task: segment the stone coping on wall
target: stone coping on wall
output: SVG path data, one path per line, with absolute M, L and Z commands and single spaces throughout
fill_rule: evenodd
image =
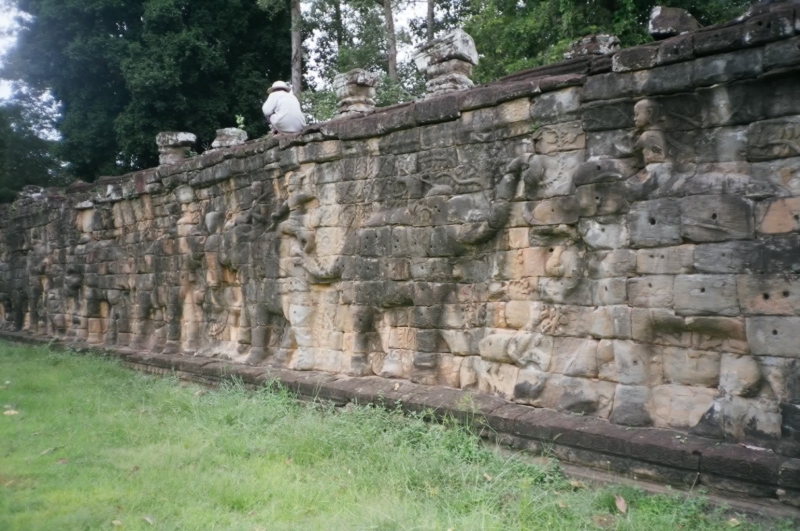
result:
M 555 457 L 561 462 L 595 469 L 633 479 L 658 482 L 682 489 L 703 488 L 724 498 L 749 498 L 778 499 L 789 506 L 800 507 L 800 459 L 783 457 L 766 449 L 739 444 L 722 443 L 676 431 L 654 428 L 633 428 L 611 424 L 605 420 L 516 404 L 497 397 L 458 389 L 417 384 L 404 380 L 394 380 L 378 377 L 350 377 L 315 371 L 299 371 L 261 366 L 252 366 L 215 358 L 158 354 L 128 349 L 106 349 L 80 342 L 53 340 L 24 332 L 0 332 L 0 339 L 108 355 L 119 358 L 126 367 L 153 374 L 175 374 L 183 379 L 215 386 L 224 381 L 239 380 L 250 388 L 259 388 L 271 382 L 278 383 L 302 398 L 323 400 L 342 406 L 350 403 L 398 408 L 407 413 L 424 413 L 439 419 L 451 418 L 474 427 L 482 436 L 514 448 Z

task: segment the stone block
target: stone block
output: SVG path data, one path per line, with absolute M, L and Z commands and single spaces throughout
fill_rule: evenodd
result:
M 692 35 L 682 35 L 665 40 L 659 45 L 659 49 L 656 61 L 657 65 L 663 65 L 687 61 L 694 58 L 694 44 Z
M 593 339 L 565 337 L 558 337 L 554 339 L 553 355 L 549 368 L 550 372 L 576 377 L 589 378 L 596 378 L 598 373 L 597 358 L 598 341 Z
M 652 391 L 653 403 L 653 419 L 656 426 L 680 429 L 687 429 L 697 425 L 701 418 L 712 405 L 717 390 L 703 387 L 694 387 L 668 384 L 654 387 Z
M 613 409 L 609 420 L 613 423 L 628 426 L 643 427 L 652 425 L 652 420 L 650 412 L 651 407 L 651 392 L 648 386 L 620 385 L 616 386 Z
M 796 275 L 738 275 L 737 280 L 739 301 L 742 311 L 746 315 L 800 315 L 800 278 Z
M 675 277 L 667 275 L 654 275 L 642 277 L 632 278 L 628 279 L 627 284 L 628 304 L 634 307 L 671 308 L 673 304 L 674 292 L 673 294 Z
M 590 335 L 595 338 L 606 339 L 630 339 L 631 335 L 631 310 L 628 306 L 620 305 L 618 306 L 602 306 L 592 311 L 590 318 L 591 322 L 589 328 Z
M 644 78 L 641 82 L 640 92 L 649 96 L 658 95 L 692 92 L 695 88 L 695 74 L 693 62 L 680 63 L 663 66 L 659 66 L 640 73 Z
M 745 127 L 727 127 L 703 130 L 698 133 L 696 146 L 697 162 L 702 163 L 733 162 L 747 160 L 747 133 Z
M 573 196 L 566 196 L 562 197 L 556 197 L 544 201 L 527 203 L 523 211 L 523 216 L 526 222 L 531 225 L 549 225 L 572 224 L 577 223 L 580 213 L 578 202 Z
M 728 352 L 738 354 L 745 354 L 749 352 L 745 329 L 745 322 L 743 318 L 734 318 L 710 316 L 694 316 L 686 318 L 686 327 L 692 332 L 692 347 L 703 350 L 710 350 Z
M 752 98 L 751 93 L 764 91 L 764 87 L 757 82 L 751 81 L 740 81 L 716 86 L 705 89 L 699 89 L 697 92 L 701 107 L 701 112 L 700 116 L 703 127 L 708 128 L 731 125 L 745 125 L 764 118 L 768 98 Z
M 753 210 L 751 202 L 746 199 L 731 195 L 719 195 L 713 196 L 699 195 L 684 198 L 680 200 L 681 208 L 681 234 L 684 239 L 696 242 L 723 241 L 737 239 L 748 239 L 754 237 L 753 226 Z
M 762 386 L 763 381 L 763 375 L 759 364 L 755 357 L 745 355 L 723 354 L 721 359 L 719 388 L 729 395 L 748 397 L 752 397 L 758 394 Z
M 761 251 L 759 242 L 740 241 L 711 244 L 703 244 L 695 246 L 694 261 L 694 267 L 698 273 L 741 273 L 751 270 L 754 266 L 757 256 Z
M 719 384 L 721 355 L 719 352 L 695 350 L 675 347 L 665 347 L 661 349 L 664 383 L 714 388 Z
M 541 94 L 533 100 L 530 110 L 530 117 L 534 123 L 542 125 L 571 121 L 575 120 L 579 115 L 579 111 L 581 107 L 581 88 L 570 87 L 562 90 Z
M 576 121 L 543 126 L 535 132 L 534 137 L 536 153 L 543 154 L 550 154 L 562 151 L 572 151 L 585 149 L 586 145 L 586 136 L 582 127 L 581 122 Z M 524 108 L 526 112 L 520 116 L 520 120 L 529 118 L 529 107 L 525 106 Z M 526 100 L 516 100 L 527 102 Z
M 744 26 L 740 25 L 733 25 L 731 26 L 714 28 L 701 31 L 693 34 L 694 46 L 696 55 L 701 56 L 722 53 L 740 49 L 743 45 Z
M 768 200 L 761 202 L 756 205 L 756 228 L 759 233 L 768 234 L 777 234 L 789 232 L 795 232 L 800 230 L 800 198 L 795 197 Z
M 624 278 L 604 278 L 593 283 L 593 288 L 592 303 L 597 306 L 615 305 L 627 303 L 626 282 Z
M 758 122 L 751 124 L 748 129 L 748 158 L 753 162 L 792 157 L 800 155 L 800 117 L 789 117 Z
M 609 365 L 605 371 L 605 375 L 601 372 L 601 378 L 627 385 L 648 385 L 651 378 L 651 355 L 648 347 L 628 340 L 612 340 L 604 339 L 599 342 L 597 349 L 597 358 L 605 360 L 613 360 L 613 365 Z
M 795 38 L 783 40 L 769 44 L 765 47 L 764 58 L 764 69 L 768 71 L 774 69 L 794 66 L 800 64 L 800 36 Z
M 623 181 L 635 174 L 637 170 L 635 158 L 621 160 L 611 159 L 599 159 L 586 162 L 580 165 L 575 172 L 573 180 L 576 186 L 587 185 L 587 184 Z
M 612 101 L 602 101 L 594 103 L 588 103 L 582 107 L 581 121 L 584 131 L 598 131 L 605 130 L 626 129 L 634 127 L 634 101 L 630 99 Z
M 758 316 L 746 317 L 746 330 L 750 351 L 757 356 L 768 356 L 794 358 L 800 358 L 800 317 Z
M 640 46 L 619 51 L 613 56 L 612 63 L 612 68 L 613 72 L 626 72 L 651 68 L 656 65 L 658 50 L 657 46 L 650 45 L 648 46 Z
M 637 84 L 633 72 L 629 72 L 619 73 L 615 72 L 613 73 L 596 75 L 588 77 L 584 86 L 582 95 L 583 101 L 608 100 L 632 96 L 635 92 Z
M 763 72 L 764 52 L 760 47 L 738 52 L 699 58 L 694 63 L 694 81 L 697 86 L 706 86 L 737 81 L 741 79 L 752 78 L 759 76 Z
M 576 195 L 581 216 L 601 216 L 628 213 L 629 205 L 626 196 L 626 189 L 623 183 L 618 182 L 616 183 L 600 183 L 587 185 L 578 187 L 576 191 Z
M 694 266 L 694 245 L 681 245 L 681 246 L 650 249 L 641 249 L 636 252 L 636 271 L 641 274 L 655 275 L 676 274 L 684 274 L 693 272 Z
M 636 272 L 636 255 L 634 251 L 623 249 L 616 249 L 618 250 L 602 251 L 587 253 L 588 263 L 587 269 L 591 278 L 605 278 L 634 276 Z
M 628 228 L 624 217 L 600 217 L 602 218 L 581 219 L 579 223 L 579 231 L 585 243 L 592 249 L 617 249 L 627 247 L 629 236 Z
M 631 313 L 632 333 L 632 338 L 638 342 L 651 343 L 661 345 L 684 347 L 690 347 L 692 343 L 692 335 L 684 319 L 680 316 L 676 316 L 672 310 L 662 309 L 633 308 Z
M 794 11 L 791 6 L 787 6 L 779 10 L 775 10 L 767 14 L 752 17 L 745 21 L 744 28 L 744 43 L 749 46 L 754 46 L 792 37 L 795 35 L 794 26 Z
M 516 366 L 503 363 L 498 363 L 487 361 L 475 356 L 470 356 L 463 360 L 460 369 L 460 383 L 462 389 L 474 389 L 481 393 L 493 395 L 510 400 L 514 398 L 514 389 L 516 385 L 520 369 Z
M 603 159 L 604 158 L 610 158 L 615 159 L 632 157 L 634 153 L 633 149 L 637 136 L 634 130 L 628 129 L 624 130 L 595 131 L 587 133 L 587 150 L 590 157 Z
M 729 275 L 679 275 L 675 277 L 674 292 L 674 309 L 680 315 L 713 315 L 734 316 L 740 313 L 736 289 L 736 277 Z
M 680 203 L 673 199 L 659 199 L 650 201 L 642 201 L 632 205 L 628 220 L 630 231 L 630 242 L 632 247 L 655 247 L 673 245 L 681 243 L 681 212 Z

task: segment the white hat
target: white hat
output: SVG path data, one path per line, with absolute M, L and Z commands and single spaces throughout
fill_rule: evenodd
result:
M 268 94 L 271 94 L 273 91 L 278 90 L 285 90 L 283 91 L 291 92 L 291 90 L 290 86 L 286 83 L 282 81 L 277 81 L 273 83 L 272 87 L 268 89 Z

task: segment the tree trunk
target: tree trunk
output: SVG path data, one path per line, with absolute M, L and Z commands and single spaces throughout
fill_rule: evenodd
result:
M 295 96 L 299 97 L 302 90 L 302 37 L 301 33 L 302 15 L 300 5 L 300 0 L 291 0 L 291 45 L 292 49 L 291 62 L 291 83 Z
M 435 20 L 434 15 L 435 0 L 427 0 L 427 41 L 430 42 L 434 39 L 434 24 Z
M 396 37 L 391 2 L 391 0 L 383 0 L 384 13 L 386 24 L 386 32 L 388 52 L 388 73 L 390 80 L 396 82 L 398 81 L 397 64 L 397 60 Z
M 334 0 L 334 22 L 337 46 L 340 51 L 343 43 L 343 26 L 341 4 L 340 0 Z

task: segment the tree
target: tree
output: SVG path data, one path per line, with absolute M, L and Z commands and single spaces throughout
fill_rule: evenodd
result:
M 387 51 L 388 61 L 388 76 L 391 81 L 397 83 L 398 81 L 397 58 L 396 35 L 394 24 L 394 19 L 391 0 L 382 0 L 386 32 Z
M 426 32 L 427 42 L 434 40 L 435 31 L 434 27 L 435 21 L 435 0 L 427 0 Z
M 90 181 L 103 174 L 117 174 L 157 164 L 155 134 L 168 130 L 186 130 L 197 134 L 201 145 L 212 143 L 217 128 L 234 125 L 234 115 L 245 115 L 251 137 L 268 131 L 260 112 L 268 79 L 285 75 L 289 71 L 290 47 L 288 17 L 282 13 L 271 16 L 257 7 L 256 0 L 98 0 L 84 1 L 44 0 L 16 0 L 17 8 L 32 16 L 20 22 L 23 28 L 2 77 L 21 80 L 39 94 L 49 91 L 61 104 L 62 114 L 56 126 L 63 137 L 55 149 L 75 176 Z
M 37 116 L 37 109 L 16 99 L 10 102 L 0 107 L 0 202 L 6 203 L 14 200 L 17 192 L 27 185 L 51 186 L 56 183 L 56 177 L 59 167 L 57 160 L 51 155 L 54 142 L 42 138 L 37 130 L 44 118 Z

